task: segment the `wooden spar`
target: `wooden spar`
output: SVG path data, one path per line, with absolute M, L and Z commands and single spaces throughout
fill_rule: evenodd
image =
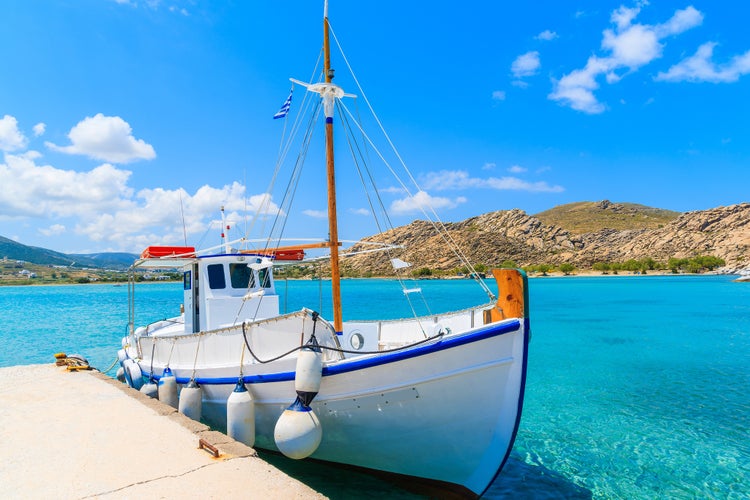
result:
M 329 240 L 331 252 L 330 257 L 333 316 L 334 328 L 337 333 L 341 333 L 343 329 L 340 284 L 339 259 L 339 248 L 337 221 L 335 179 L 333 139 L 333 106 L 331 102 L 330 111 L 326 113 L 326 154 L 328 198 Z M 324 19 L 324 74 L 326 83 L 331 83 L 333 75 L 330 65 L 329 27 L 327 14 L 328 4 L 326 0 L 325 4 Z M 330 99 L 335 98 L 330 95 Z
M 326 240 L 322 242 L 312 243 L 306 244 L 290 245 L 266 248 L 264 249 L 255 249 L 241 250 L 238 252 L 245 254 L 262 254 L 271 253 L 279 251 L 312 249 L 321 248 L 329 248 L 332 244 Z M 341 242 L 338 242 L 338 246 L 341 246 Z

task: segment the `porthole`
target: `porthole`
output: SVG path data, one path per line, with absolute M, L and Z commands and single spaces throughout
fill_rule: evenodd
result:
M 351 347 L 355 350 L 360 350 L 363 348 L 365 340 L 364 339 L 363 335 L 357 332 L 357 333 L 352 334 L 350 337 L 350 343 Z

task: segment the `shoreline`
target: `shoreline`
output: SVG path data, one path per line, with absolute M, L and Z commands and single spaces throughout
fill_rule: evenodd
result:
M 545 275 L 527 273 L 528 279 L 547 278 L 565 278 L 598 277 L 606 278 L 619 277 L 678 276 L 742 276 L 750 274 L 750 269 L 735 269 L 727 272 L 713 271 L 702 273 L 673 273 L 667 270 L 656 270 L 645 273 L 636 272 L 604 273 L 600 271 L 588 270 L 577 271 L 566 274 L 558 271 L 554 272 L 549 272 Z M 92 282 L 90 283 L 30 283 L 20 284 L 0 283 L 0 288 L 55 286 L 100 286 L 127 287 L 128 282 Z M 453 281 L 470 280 L 471 278 L 464 276 L 444 276 L 438 277 L 420 276 L 406 278 L 410 280 L 436 280 Z M 392 276 L 372 276 L 370 277 L 342 277 L 341 281 L 350 280 L 398 280 L 399 278 Z M 148 285 L 181 283 L 181 280 L 162 280 L 160 281 L 139 281 L 137 286 Z M 284 281 L 317 281 L 319 278 L 292 278 L 274 277 L 277 283 Z M 323 277 L 322 281 L 326 282 L 330 281 L 330 277 Z M 491 274 L 482 279 L 492 279 Z

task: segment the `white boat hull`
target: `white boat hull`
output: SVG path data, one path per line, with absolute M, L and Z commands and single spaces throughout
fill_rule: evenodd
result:
M 522 404 L 528 341 L 528 325 L 521 319 L 511 319 L 475 328 L 465 333 L 445 335 L 440 341 L 386 354 L 369 355 L 326 363 L 320 391 L 311 405 L 322 423 L 323 440 L 312 458 L 459 485 L 477 496 L 486 489 L 507 459 L 517 430 Z M 246 370 L 244 378 L 255 402 L 256 447 L 275 451 L 274 427 L 279 416 L 295 400 L 294 377 L 294 360 L 282 360 L 270 365 L 253 365 L 263 372 L 253 374 Z M 236 382 L 238 366 L 196 370 L 195 377 L 204 390 L 203 415 L 205 420 L 219 428 L 226 426 L 226 401 Z M 193 375 L 190 367 L 176 367 L 172 368 L 182 385 Z M 147 377 L 150 373 L 150 360 L 141 360 L 140 367 Z M 162 370 L 154 368 L 155 376 Z

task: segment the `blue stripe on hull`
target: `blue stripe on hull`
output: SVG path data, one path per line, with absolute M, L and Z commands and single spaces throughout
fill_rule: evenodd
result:
M 497 325 L 491 325 L 471 333 L 448 338 L 432 344 L 427 344 L 411 349 L 407 349 L 379 356 L 353 360 L 323 367 L 322 377 L 335 375 L 395 362 L 449 349 L 516 331 L 521 327 L 519 319 L 508 322 Z M 295 371 L 266 374 L 248 375 L 243 377 L 244 383 L 251 384 L 291 381 L 295 380 Z M 236 384 L 239 377 L 218 377 L 208 378 L 200 377 L 195 379 L 198 384 L 209 385 Z M 180 384 L 187 384 L 191 379 L 187 377 L 178 377 L 176 381 Z M 148 371 L 142 366 L 144 376 L 149 377 Z M 161 376 L 153 375 L 154 380 L 159 380 Z

